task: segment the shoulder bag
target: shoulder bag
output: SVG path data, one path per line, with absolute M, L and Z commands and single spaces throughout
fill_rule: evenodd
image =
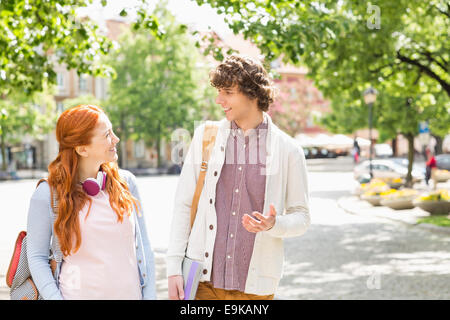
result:
M 204 185 L 204 182 L 208 166 L 208 162 L 214 145 L 218 127 L 213 125 L 206 125 L 205 128 L 202 141 L 202 160 L 199 177 L 197 183 L 191 207 L 190 216 L 190 231 L 194 223 L 197 211 L 199 199 Z M 194 300 L 201 276 L 202 268 L 202 263 L 189 258 L 185 256 L 182 263 L 182 270 L 184 282 L 184 300 Z

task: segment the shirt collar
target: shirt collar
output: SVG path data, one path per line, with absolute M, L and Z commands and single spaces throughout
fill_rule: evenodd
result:
M 263 115 L 263 121 L 255 128 L 251 131 L 249 136 L 251 136 L 255 134 L 257 130 L 266 129 L 268 128 L 268 121 L 267 116 L 264 112 Z M 236 136 L 236 134 L 243 135 L 242 129 L 238 126 L 236 122 L 234 121 L 235 120 L 231 121 L 231 127 L 233 136 Z

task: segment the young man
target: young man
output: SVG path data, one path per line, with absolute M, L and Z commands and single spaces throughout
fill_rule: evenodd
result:
M 223 109 L 226 119 L 214 123 L 218 128 L 215 144 L 212 150 L 194 224 L 190 231 L 190 209 L 202 160 L 202 141 L 205 125 L 199 126 L 196 130 L 184 163 L 177 187 L 167 258 L 168 289 L 170 299 L 184 299 L 182 261 L 184 256 L 202 262 L 203 272 L 195 299 L 217 299 L 221 300 L 244 299 L 273 299 L 282 274 L 283 256 L 283 238 L 299 236 L 305 233 L 310 224 L 306 165 L 303 150 L 293 139 L 274 125 L 266 112 L 273 101 L 274 87 L 267 73 L 259 61 L 242 56 L 234 55 L 229 57 L 210 73 L 211 84 L 219 91 L 216 101 Z

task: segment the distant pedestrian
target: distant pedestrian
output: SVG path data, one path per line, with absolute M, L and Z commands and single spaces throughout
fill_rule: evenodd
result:
M 354 161 L 354 163 L 359 163 L 360 151 L 360 147 L 358 143 L 356 137 L 354 140 L 353 150 L 352 148 L 352 153 Z
M 210 73 L 211 84 L 219 91 L 215 102 L 222 107 L 226 119 L 212 123 L 218 128 L 214 147 L 211 152 L 211 162 L 206 166 L 202 163 L 202 141 L 206 126 L 201 124 L 196 130 L 181 173 L 176 194 L 167 258 L 168 291 L 170 299 L 184 299 L 182 264 L 184 255 L 203 264 L 196 300 L 252 299 L 269 300 L 273 298 L 282 274 L 283 262 L 283 238 L 299 236 L 305 233 L 310 225 L 309 198 L 305 157 L 302 148 L 289 136 L 277 127 L 266 112 L 273 101 L 273 86 L 268 74 L 260 62 L 247 57 L 232 55 Z M 198 205 L 197 215 L 189 237 L 191 204 L 201 168 L 207 168 L 204 186 Z
M 436 160 L 434 156 L 434 152 L 430 150 L 432 149 L 427 148 L 425 152 L 426 152 L 427 159 L 426 166 L 426 171 L 425 180 L 427 185 L 429 185 L 429 179 L 433 180 L 433 188 L 436 189 L 436 182 L 435 173 L 437 168 L 437 164 Z
M 59 152 L 56 158 L 48 167 L 49 172 L 48 181 L 40 184 L 31 198 L 28 216 L 28 257 L 31 274 L 38 291 L 44 299 L 128 299 L 156 299 L 154 258 L 148 238 L 135 176 L 129 172 L 118 168 L 116 146 L 120 139 L 113 132 L 111 123 L 106 115 L 99 107 L 88 105 L 81 105 L 67 110 L 60 115 L 56 128 L 56 135 L 59 145 Z M 56 235 L 59 251 L 63 257 L 62 261 L 57 263 L 56 272 L 52 275 L 48 257 L 52 232 Z M 58 209 L 55 221 L 52 226 L 51 194 L 56 196 Z
M 359 157 L 357 149 L 354 146 L 352 149 L 352 156 L 355 164 L 357 164 L 359 161 Z

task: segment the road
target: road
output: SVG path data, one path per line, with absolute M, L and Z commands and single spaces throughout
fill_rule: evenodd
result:
M 284 299 L 450 299 L 450 235 L 423 230 L 374 217 L 351 215 L 338 208 L 336 202 L 339 197 L 350 194 L 355 185 L 351 171 L 351 162 L 345 159 L 308 162 L 312 225 L 304 236 L 285 240 L 285 264 L 284 273 L 276 297 Z M 158 299 L 167 299 L 167 282 L 165 278 L 165 266 L 164 255 L 167 245 L 173 205 L 173 200 L 178 176 L 160 176 L 156 177 L 138 177 L 138 185 L 142 198 L 150 240 L 156 254 Z M 36 180 L 21 181 L 0 183 L 0 198 L 2 205 L 0 231 L 0 299 L 8 299 L 4 276 L 8 266 L 12 248 L 17 232 L 25 228 L 29 200 L 34 190 Z

